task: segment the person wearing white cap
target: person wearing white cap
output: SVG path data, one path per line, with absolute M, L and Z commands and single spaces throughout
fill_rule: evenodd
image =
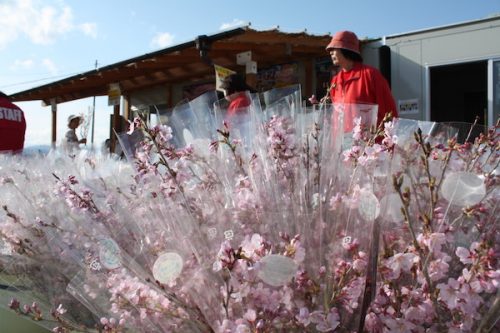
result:
M 77 115 L 70 115 L 68 118 L 68 128 L 69 128 L 65 135 L 65 148 L 72 152 L 73 149 L 77 149 L 79 148 L 79 144 L 85 144 L 86 142 L 86 138 L 78 139 L 77 135 L 76 134 L 76 128 L 78 128 L 82 120 L 82 117 Z
M 386 80 L 378 70 L 362 63 L 363 60 L 360 51 L 360 44 L 356 34 L 350 31 L 340 31 L 335 34 L 326 48 L 330 55 L 334 65 L 340 68 L 339 72 L 332 78 L 329 92 L 332 103 L 369 104 L 378 104 L 377 124 L 380 124 L 386 114 L 390 112 L 394 118 L 398 116 L 396 105 L 389 86 Z

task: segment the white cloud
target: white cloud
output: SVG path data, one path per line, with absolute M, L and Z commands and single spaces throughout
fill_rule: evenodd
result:
M 95 23 L 85 23 L 79 26 L 75 25 L 72 9 L 61 1 L 54 2 L 54 5 L 44 5 L 40 1 L 32 0 L 15 0 L 0 4 L 0 50 L 21 36 L 25 36 L 34 43 L 44 45 L 54 43 L 59 37 L 79 28 L 86 34 L 93 36 L 96 32 Z
M 228 23 L 223 23 L 220 27 L 219 29 L 222 30 L 224 30 L 232 28 L 239 26 L 245 25 L 248 23 L 244 21 L 239 19 L 233 19 L 233 21 Z
M 36 60 L 32 59 L 16 59 L 10 67 L 10 69 L 14 71 L 23 70 L 28 70 L 33 68 L 36 66 L 40 67 L 44 67 L 51 75 L 57 75 L 59 71 L 56 65 L 50 58 L 45 58 L 40 60 L 40 59 Z
M 54 42 L 57 37 L 71 31 L 73 27 L 73 17 L 71 8 L 67 7 L 62 8 L 62 12 L 61 14 L 57 8 L 47 6 L 42 8 L 40 12 L 37 16 L 33 15 L 31 18 L 33 20 L 31 24 L 24 26 L 23 31 L 35 44 L 50 44 Z M 33 14 L 36 9 L 34 8 L 28 8 L 31 9 Z
M 84 34 L 93 38 L 97 38 L 97 24 L 95 23 L 84 23 L 79 26 L 80 29 Z
M 17 39 L 19 31 L 19 25 L 21 22 L 16 18 L 15 9 L 12 5 L 6 4 L 0 4 L 0 17 L 2 18 L 0 21 L 0 49 L 12 41 Z
M 35 62 L 31 59 L 16 59 L 11 67 L 11 69 L 15 69 L 13 70 L 20 69 L 29 69 L 33 67 L 34 63 Z
M 51 74 L 52 75 L 56 75 L 58 72 L 57 66 L 55 65 L 53 61 L 47 58 L 46 58 L 42 60 L 42 64 Z
M 174 38 L 175 36 L 167 32 L 163 32 L 165 33 L 157 33 L 153 38 L 151 42 L 151 46 L 155 48 L 164 48 L 168 46 L 173 44 Z

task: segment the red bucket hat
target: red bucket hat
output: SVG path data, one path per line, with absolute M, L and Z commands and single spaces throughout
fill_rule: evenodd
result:
M 359 41 L 355 33 L 348 31 L 340 31 L 335 34 L 326 48 L 327 51 L 334 48 L 345 49 L 352 51 L 360 55 Z

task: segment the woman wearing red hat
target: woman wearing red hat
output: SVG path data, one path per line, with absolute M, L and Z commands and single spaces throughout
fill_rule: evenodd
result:
M 330 55 L 334 65 L 339 66 L 340 70 L 332 79 L 330 87 L 330 95 L 332 103 L 367 104 L 378 104 L 377 124 L 379 124 L 387 113 L 391 113 L 396 118 L 398 115 L 394 99 L 391 93 L 390 88 L 386 80 L 378 70 L 370 66 L 363 64 L 360 52 L 360 44 L 358 38 L 353 32 L 347 31 L 340 31 L 333 36 L 331 41 L 326 48 Z M 344 121 L 352 122 L 351 118 Z

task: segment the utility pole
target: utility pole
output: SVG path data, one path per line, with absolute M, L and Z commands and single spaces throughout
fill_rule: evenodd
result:
M 96 98 L 97 97 L 93 96 L 93 100 L 92 115 L 92 121 L 91 138 L 91 144 L 93 147 L 94 139 L 94 135 L 95 117 L 95 104 Z M 95 64 L 95 69 L 97 70 L 98 65 L 98 61 L 96 59 Z

